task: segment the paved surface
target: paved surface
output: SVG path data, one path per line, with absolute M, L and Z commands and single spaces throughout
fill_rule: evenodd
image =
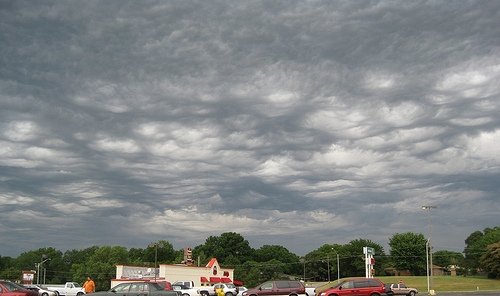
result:
M 436 292 L 435 295 L 438 296 L 489 296 L 498 295 L 500 296 L 500 291 L 473 291 L 469 292 Z M 416 295 L 428 295 L 426 290 Z

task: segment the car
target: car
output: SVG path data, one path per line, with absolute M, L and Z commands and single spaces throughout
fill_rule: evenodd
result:
M 166 290 L 160 284 L 155 282 L 150 282 L 138 281 L 136 282 L 131 282 L 121 283 L 115 286 L 108 291 L 104 291 L 92 293 L 92 296 L 114 296 L 118 295 L 123 296 L 135 296 L 139 295 L 144 296 L 183 296 L 179 291 L 170 290 Z
M 6 280 L 0 280 L 0 295 L 3 296 L 39 296 L 37 291 L 29 290 L 22 286 L 13 282 Z
M 237 296 L 243 296 L 243 292 L 247 291 L 249 289 L 244 286 L 239 286 L 238 288 L 238 292 Z
M 182 296 L 198 296 L 197 289 L 195 288 L 191 288 L 187 286 L 182 284 L 178 284 L 174 283 L 172 286 L 173 290 L 181 292 Z
M 239 288 L 233 284 L 231 283 L 218 283 L 213 286 L 214 292 L 217 292 L 217 289 L 221 289 L 223 294 L 226 296 L 236 296 L 239 292 Z
M 298 281 L 288 280 L 278 280 L 274 281 L 269 281 L 265 282 L 258 286 L 254 288 L 249 289 L 241 294 L 244 296 L 273 296 L 277 295 L 284 296 L 305 296 L 305 288 L 302 282 Z
M 165 290 L 169 291 L 173 290 L 172 284 L 168 281 L 158 281 L 155 283 L 157 283 Z
M 30 290 L 36 291 L 37 292 L 39 296 L 57 296 L 57 294 L 55 291 L 49 290 L 45 287 L 40 285 L 24 285 L 24 287 Z
M 352 279 L 347 279 L 340 282 L 338 284 L 331 288 L 321 292 L 318 296 L 342 296 L 346 295 L 367 296 L 387 296 L 386 288 L 384 283 L 378 279 L 374 278 L 350 278 Z
M 397 284 L 390 284 L 388 294 L 393 295 L 402 295 L 415 296 L 418 292 L 418 290 L 416 288 L 408 287 L 403 283 L 399 283 Z

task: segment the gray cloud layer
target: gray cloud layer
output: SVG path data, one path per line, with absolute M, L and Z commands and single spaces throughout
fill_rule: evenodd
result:
M 56 1 L 2 1 L 0 7 L 0 234 L 0 255 L 11 255 L 49 245 L 65 250 L 98 244 L 144 247 L 151 241 L 167 239 L 177 248 L 202 244 L 207 236 L 229 231 L 241 233 L 255 248 L 263 244 L 280 244 L 301 255 L 326 243 L 344 243 L 357 238 L 368 238 L 384 245 L 395 232 L 413 231 L 428 234 L 428 219 L 419 206 L 426 204 L 438 206 L 432 213 L 432 232 L 436 248 L 461 251 L 468 233 L 499 224 L 500 136 L 500 2 L 493 1 Z

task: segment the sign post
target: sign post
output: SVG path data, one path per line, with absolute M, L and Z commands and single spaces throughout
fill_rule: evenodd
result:
M 374 248 L 368 247 L 363 247 L 363 250 L 365 262 L 365 277 L 368 278 L 373 278 L 375 270 L 374 269 L 375 260 L 373 256 L 375 255 L 375 251 Z

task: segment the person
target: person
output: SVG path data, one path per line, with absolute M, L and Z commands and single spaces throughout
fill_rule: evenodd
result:
M 88 276 L 86 281 L 83 285 L 84 290 L 86 294 L 93 293 L 95 292 L 95 284 L 91 277 L 89 276 Z
M 224 296 L 224 291 L 222 286 L 218 286 L 215 290 L 216 291 L 216 295 L 219 296 Z

